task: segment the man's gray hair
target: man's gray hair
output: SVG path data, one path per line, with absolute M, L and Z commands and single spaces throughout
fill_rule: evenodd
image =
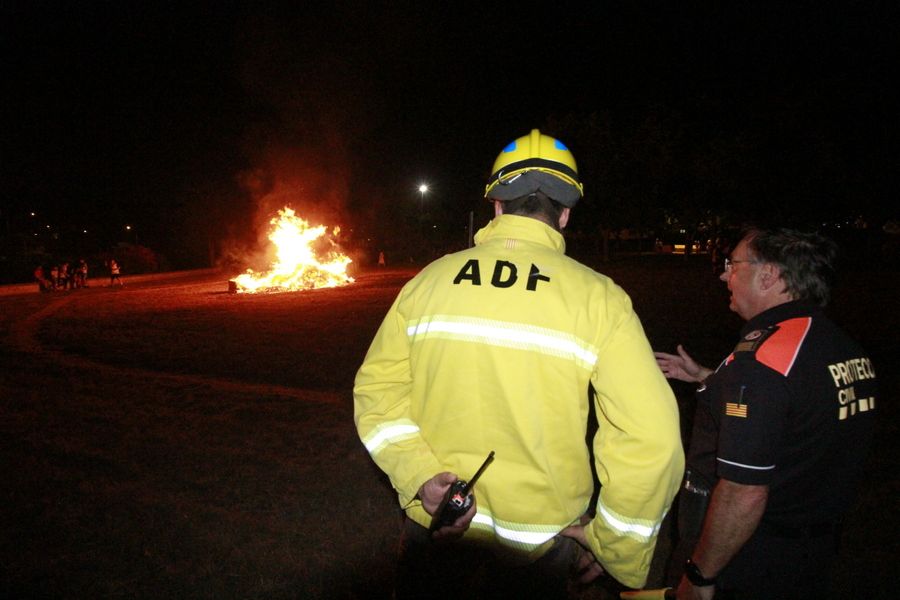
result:
M 838 252 L 837 244 L 832 240 L 816 232 L 804 232 L 783 228 L 778 229 L 751 229 L 745 234 L 744 239 L 755 259 L 777 265 L 781 272 L 781 277 L 785 284 L 785 290 L 795 300 L 807 301 L 823 306 L 828 305 L 835 276 L 835 262 Z

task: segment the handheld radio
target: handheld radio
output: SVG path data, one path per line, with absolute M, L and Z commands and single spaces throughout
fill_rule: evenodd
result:
M 488 465 L 493 461 L 494 451 L 491 451 L 484 462 L 469 482 L 458 480 L 452 484 L 445 494 L 432 520 L 430 531 L 436 531 L 442 527 L 452 525 L 458 518 L 466 513 L 472 505 L 473 501 L 472 491 L 476 482 Z

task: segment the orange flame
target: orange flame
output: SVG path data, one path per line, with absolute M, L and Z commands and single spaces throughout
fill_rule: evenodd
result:
M 342 253 L 331 250 L 324 252 L 324 256 L 318 256 L 313 244 L 325 234 L 326 229 L 324 225 L 312 227 L 303 219 L 297 216 L 293 209 L 286 207 L 278 211 L 278 217 L 273 218 L 269 223 L 274 226 L 267 237 L 275 244 L 277 251 L 277 260 L 266 273 L 255 273 L 251 268 L 233 280 L 239 293 L 251 293 L 301 290 L 328 287 L 335 287 L 351 283 L 355 280 L 347 275 L 346 270 L 351 259 Z M 335 228 L 334 234 L 337 235 L 339 228 Z

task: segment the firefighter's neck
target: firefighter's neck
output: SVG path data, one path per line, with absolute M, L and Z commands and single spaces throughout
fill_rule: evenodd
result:
M 570 207 L 564 207 L 560 213 L 558 223 L 555 225 L 549 221 L 547 216 L 541 214 L 527 215 L 531 218 L 541 221 L 559 231 L 565 228 L 568 222 L 570 214 Z M 503 213 L 503 203 L 500 201 L 494 200 L 495 218 L 501 216 Z

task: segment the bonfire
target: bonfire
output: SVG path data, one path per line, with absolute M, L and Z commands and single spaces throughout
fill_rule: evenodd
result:
M 276 259 L 267 272 L 255 272 L 251 269 L 233 279 L 235 291 L 239 293 L 250 293 L 292 291 L 341 286 L 351 283 L 355 280 L 347 274 L 347 266 L 352 262 L 350 258 L 338 251 L 331 237 L 326 236 L 326 225 L 312 226 L 305 220 L 297 216 L 293 209 L 285 207 L 269 223 L 273 226 L 267 237 L 276 247 Z M 339 227 L 332 231 L 332 237 L 339 235 Z

